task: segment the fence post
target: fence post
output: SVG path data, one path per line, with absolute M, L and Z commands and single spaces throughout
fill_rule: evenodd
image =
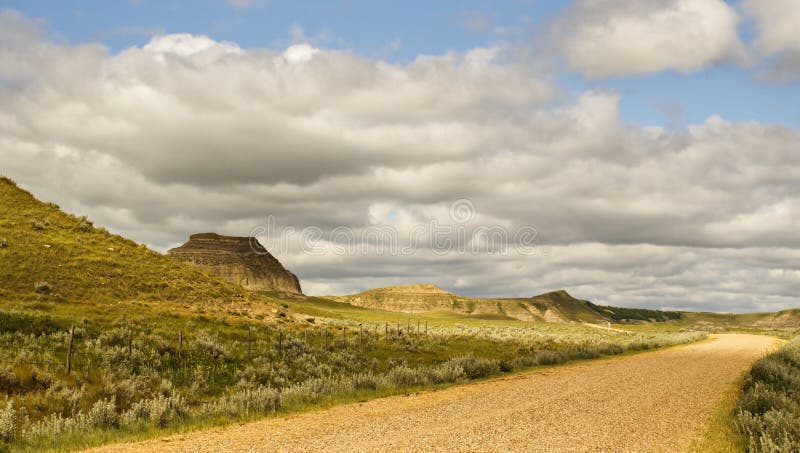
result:
M 389 329 L 388 322 L 386 322 L 385 325 L 385 335 L 388 340 L 389 334 Z
M 359 334 L 359 339 L 361 352 L 363 353 L 364 349 L 363 332 L 364 332 L 363 325 L 364 324 L 359 324 L 360 329 Z
M 252 361 L 252 338 L 251 329 L 252 328 L 248 327 L 248 340 L 247 353 L 248 361 Z
M 325 349 L 327 350 L 329 347 L 329 333 L 327 327 L 324 330 L 324 339 Z
M 178 355 L 181 356 L 182 352 L 182 346 L 183 340 L 182 331 L 179 331 L 178 338 Z
M 75 329 L 74 324 L 72 324 L 70 330 L 68 345 L 67 357 L 66 372 L 68 376 L 71 372 L 71 359 L 73 347 L 74 329 Z
M 282 358 L 283 355 L 282 346 L 283 339 L 283 335 L 282 331 L 279 331 L 278 344 L 278 350 L 279 354 Z
M 128 334 L 128 357 L 131 357 L 132 353 L 132 328 L 129 328 Z
M 421 323 L 419 319 L 418 318 L 417 327 L 417 334 L 421 333 L 420 332 L 420 323 Z

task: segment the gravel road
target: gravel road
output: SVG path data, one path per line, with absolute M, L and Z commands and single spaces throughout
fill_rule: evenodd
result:
M 740 377 L 754 360 L 775 344 L 773 339 L 762 336 L 732 334 L 716 336 L 713 341 L 660 351 L 576 364 L 407 396 L 390 397 L 292 416 L 287 416 L 136 443 L 101 447 L 98 451 L 130 452 L 153 451 L 165 452 L 180 451 L 205 452 L 240 451 L 252 452 L 305 451 L 526 451 L 556 452 L 573 451 L 685 451 L 694 440 L 700 437 L 726 389 Z

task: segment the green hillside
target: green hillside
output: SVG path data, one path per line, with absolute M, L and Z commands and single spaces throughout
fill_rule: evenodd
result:
M 570 294 L 563 290 L 555 291 L 535 296 L 531 300 L 534 305 L 539 304 L 546 304 L 549 308 L 557 311 L 564 319 L 575 322 L 601 323 L 609 320 L 603 311 L 593 304 L 587 301 L 574 298 Z
M 167 302 L 210 305 L 243 302 L 259 297 L 248 293 L 239 287 L 196 269 L 101 228 L 95 228 L 88 219 L 63 213 L 56 204 L 41 202 L 7 178 L 0 176 L 0 302 L 32 302 L 108 304 L 114 302 L 158 303 Z

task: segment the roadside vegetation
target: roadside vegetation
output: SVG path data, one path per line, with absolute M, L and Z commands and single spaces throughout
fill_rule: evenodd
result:
M 777 351 L 755 362 L 745 381 L 743 390 L 736 405 L 736 423 L 739 430 L 745 437 L 746 451 L 757 452 L 779 452 L 800 451 L 800 337 L 796 337 Z
M 696 341 L 703 335 L 687 332 L 626 334 L 577 326 L 540 325 L 508 326 L 484 320 L 482 326 L 456 324 L 435 326 L 418 320 L 355 323 L 347 320 L 309 318 L 302 323 L 258 323 L 191 316 L 120 317 L 111 322 L 84 319 L 73 326 L 72 321 L 28 310 L 1 310 L 0 315 L 0 387 L 5 393 L 0 399 L 0 440 L 7 449 L 20 450 L 81 447 L 139 435 L 252 418 L 269 414 L 473 380 L 538 366 L 547 366 Z

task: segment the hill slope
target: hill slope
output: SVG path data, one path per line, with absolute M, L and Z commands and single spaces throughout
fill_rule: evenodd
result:
M 600 308 L 588 302 L 574 298 L 562 290 L 527 298 L 509 299 L 493 299 L 469 298 L 448 292 L 434 285 L 426 284 L 397 286 L 374 289 L 351 295 L 328 297 L 336 301 L 364 307 L 411 313 L 449 311 L 481 317 L 499 317 L 529 321 L 568 322 L 589 322 L 596 323 L 611 320 Z
M 41 202 L 6 178 L 0 177 L 0 301 L 35 301 L 107 303 L 113 301 L 172 301 L 184 303 L 203 303 L 245 301 L 253 297 L 241 288 L 193 267 L 151 250 L 130 240 L 95 227 L 84 217 L 79 218 L 62 212 L 55 204 Z

